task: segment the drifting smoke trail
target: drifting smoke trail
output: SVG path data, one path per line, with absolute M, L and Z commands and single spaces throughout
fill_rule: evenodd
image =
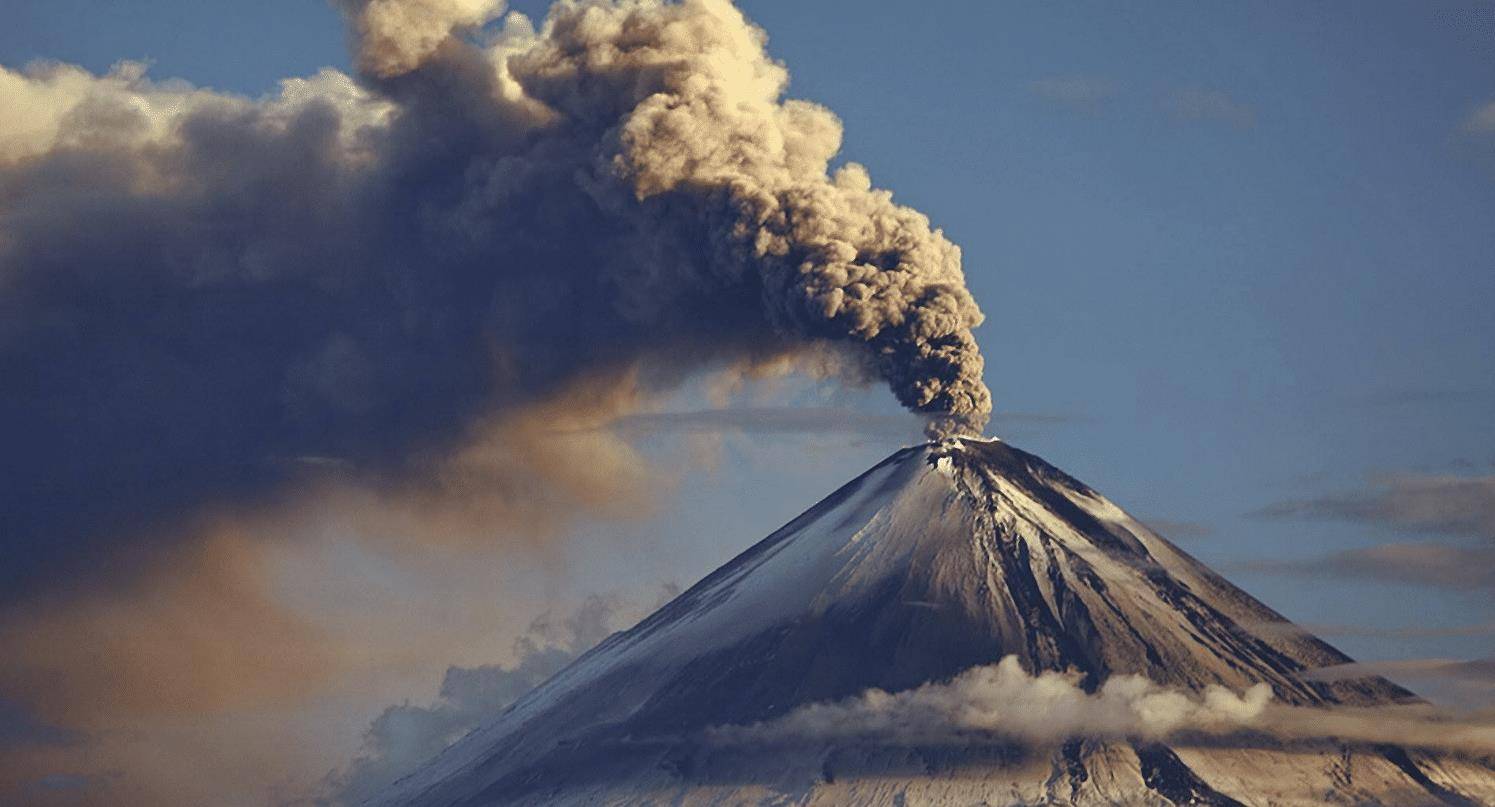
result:
M 0 529 L 18 562 L 0 575 L 0 589 L 17 593 L 120 536 L 159 532 L 209 504 L 254 502 L 282 492 L 316 457 L 385 484 L 425 476 L 487 424 L 565 399 L 584 423 L 616 415 L 698 371 L 831 356 L 846 379 L 882 378 L 906 407 L 931 418 L 931 433 L 982 430 L 992 408 L 972 330 L 983 318 L 963 282 L 959 251 L 918 212 L 896 204 L 854 163 L 828 170 L 842 138 L 839 120 L 820 105 L 783 98 L 788 72 L 764 53 L 764 35 L 725 0 L 559 2 L 539 32 L 519 15 L 483 35 L 474 30 L 501 15 L 497 0 L 350 0 L 344 4 L 357 44 L 358 78 L 331 71 L 284 82 L 280 94 L 257 101 L 148 79 L 128 63 L 101 77 L 59 64 L 1 71 L 0 196 L 0 367 L 0 441 L 12 456 L 0 478 L 12 501 Z
M 673 6 L 645 3 L 568 5 L 555 15 L 538 43 L 509 62 L 517 80 L 547 107 L 578 118 L 600 115 L 609 124 L 603 142 L 617 139 L 617 153 L 602 156 L 632 198 L 608 200 L 622 216 L 633 216 L 640 231 L 701 233 L 706 259 L 687 262 L 669 284 L 753 288 L 774 331 L 795 340 L 830 339 L 864 346 L 900 401 L 910 409 L 938 417 L 937 431 L 981 431 L 991 412 L 990 396 L 980 377 L 983 363 L 971 331 L 983 318 L 964 285 L 959 251 L 918 212 L 893 204 L 889 192 L 874 190 L 864 169 L 852 164 L 827 177 L 826 167 L 840 146 L 840 123 L 826 109 L 800 101 L 780 101 L 788 74 L 763 54 L 763 35 L 725 1 L 701 0 Z M 609 78 L 598 93 L 597 76 Z

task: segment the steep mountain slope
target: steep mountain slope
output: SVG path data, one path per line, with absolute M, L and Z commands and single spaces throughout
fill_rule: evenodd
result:
M 1375 705 L 1412 699 L 1411 694 L 1378 677 L 1328 683 L 1307 679 L 1304 670 L 1350 661 L 1341 652 L 1302 632 L 1080 483 L 1037 458 L 1000 442 L 959 438 L 901 450 L 715 572 L 632 629 L 615 635 L 391 790 L 384 803 L 421 805 L 535 803 L 751 803 L 782 800 L 809 803 L 1214 803 L 1252 802 L 1253 787 L 1272 793 L 1271 803 L 1419 803 L 1495 797 L 1495 773 L 1482 763 L 1409 754 L 1399 749 L 1288 748 L 1265 740 L 1253 749 L 1071 740 L 1053 749 L 1028 749 L 994 740 L 934 748 L 870 741 L 820 743 L 805 747 L 715 747 L 701 738 L 712 727 L 771 721 L 806 704 L 840 700 L 869 690 L 902 691 L 1015 655 L 1029 672 L 1073 669 L 1088 690 L 1116 674 L 1138 674 L 1164 685 L 1197 691 L 1216 684 L 1238 691 L 1265 681 L 1279 701 L 1303 705 Z

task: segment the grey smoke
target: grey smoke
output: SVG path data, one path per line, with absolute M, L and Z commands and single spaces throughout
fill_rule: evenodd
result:
M 849 378 L 874 373 L 936 433 L 982 430 L 992 408 L 973 331 L 983 317 L 964 284 L 959 250 L 919 212 L 897 204 L 855 163 L 833 168 L 842 125 L 823 106 L 783 97 L 789 74 L 765 53 L 765 36 L 725 0 L 557 3 L 540 31 L 516 15 L 497 28 L 498 0 L 346 0 L 361 72 L 287 80 L 274 96 L 254 100 L 151 79 L 128 62 L 103 77 L 53 63 L 0 74 L 0 259 L 0 440 L 9 455 L 0 476 L 11 503 L 0 515 L 6 557 L 0 588 L 10 598 L 120 557 L 147 564 L 151 547 L 210 506 L 251 506 L 280 495 L 319 467 L 284 457 L 327 457 L 378 486 L 420 479 L 494 418 L 544 405 L 580 387 L 618 392 L 567 399 L 571 406 L 627 410 L 633 397 L 667 391 L 698 370 L 726 370 L 833 349 Z

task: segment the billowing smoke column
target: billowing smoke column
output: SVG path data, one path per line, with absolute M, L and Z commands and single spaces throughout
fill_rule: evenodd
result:
M 12 502 L 0 530 L 20 559 L 0 581 L 12 590 L 65 559 L 86 555 L 91 536 L 141 531 L 207 503 L 247 501 L 284 488 L 291 467 L 329 458 L 383 480 L 414 472 L 411 464 L 454 449 L 481 419 L 538 406 L 582 384 L 667 388 L 697 369 L 776 360 L 836 346 L 847 375 L 882 377 L 905 406 L 930 417 L 932 434 L 983 429 L 991 407 L 972 330 L 982 317 L 963 281 L 959 251 L 918 212 L 896 204 L 854 163 L 828 171 L 841 140 L 840 122 L 822 106 L 782 98 L 788 73 L 764 54 L 764 35 L 725 0 L 559 2 L 539 32 L 516 14 L 495 30 L 497 0 L 351 0 L 344 5 L 357 41 L 358 80 L 334 71 L 285 82 L 280 95 L 255 101 L 147 79 L 128 63 L 102 78 L 56 64 L 0 74 L 0 374 L 0 441 L 11 455 L 0 479 Z
M 761 36 L 724 4 L 677 7 L 593 8 L 561 18 L 541 45 L 514 61 L 514 67 L 545 104 L 581 117 L 598 106 L 595 95 L 577 93 L 598 75 L 615 72 L 628 80 L 610 100 L 629 108 L 600 140 L 618 139 L 622 148 L 609 161 L 640 202 L 643 215 L 685 216 L 684 227 L 699 227 L 710 245 L 709 259 L 681 267 L 710 282 L 757 287 L 769 323 L 791 338 L 825 338 L 866 344 L 900 401 L 914 410 L 947 417 L 955 424 L 980 431 L 991 409 L 981 378 L 982 361 L 970 332 L 982 316 L 964 286 L 959 250 L 931 228 L 924 215 L 892 203 L 890 193 L 873 190 L 865 170 L 850 165 L 827 179 L 826 167 L 841 142 L 838 122 L 827 110 L 804 102 L 778 102 L 788 76 L 762 54 Z M 689 43 L 679 50 L 618 46 L 633 37 L 660 43 Z
M 937 430 L 981 430 L 990 414 L 990 396 L 981 379 L 982 360 L 971 331 L 983 317 L 964 285 L 959 249 L 932 228 L 924 215 L 893 203 L 889 192 L 872 189 L 866 170 L 850 164 L 828 177 L 826 167 L 841 145 L 840 123 L 827 109 L 806 102 L 781 100 L 789 76 L 763 51 L 764 37 L 725 0 L 700 0 L 677 5 L 649 2 L 561 4 L 543 34 L 484 54 L 504 75 L 506 96 L 535 104 L 543 122 L 535 128 L 584 151 L 563 156 L 569 166 L 586 161 L 584 181 L 600 206 L 648 241 L 678 244 L 685 254 L 655 255 L 650 244 L 634 244 L 623 268 L 628 310 L 653 310 L 678 298 L 680 288 L 755 293 L 769 326 L 786 339 L 848 340 L 868 347 L 877 369 L 906 407 L 938 418 Z M 445 44 L 440 29 L 478 24 L 501 10 L 491 0 L 376 0 L 351 9 L 362 37 L 361 65 L 374 76 L 389 79 L 415 69 Z

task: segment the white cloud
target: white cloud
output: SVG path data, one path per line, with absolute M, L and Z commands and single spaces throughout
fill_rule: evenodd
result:
M 743 726 L 716 727 L 709 734 L 720 743 L 786 744 L 808 741 L 853 740 L 900 744 L 965 743 L 984 734 L 1037 744 L 1056 743 L 1072 737 L 1161 740 L 1178 734 L 1226 736 L 1240 733 L 1269 734 L 1284 740 L 1330 740 L 1401 745 L 1482 753 L 1495 752 L 1495 724 L 1490 715 L 1456 715 L 1422 704 L 1359 708 L 1309 708 L 1273 702 L 1270 687 L 1260 683 L 1240 694 L 1215 686 L 1198 693 L 1166 687 L 1134 675 L 1113 676 L 1094 694 L 1081 690 L 1074 675 L 1052 672 L 1028 675 L 1013 655 L 997 664 L 970 668 L 947 683 L 934 683 L 892 694 L 875 688 L 841 702 L 808 704 L 772 721 Z M 1326 668 L 1325 676 L 1374 674 L 1375 670 L 1349 671 Z
M 1007 656 L 999 664 L 973 667 L 946 683 L 933 683 L 895 694 L 873 689 L 846 701 L 808 705 L 770 722 L 713 730 L 714 737 L 730 742 L 778 742 L 812 738 L 894 738 L 902 742 L 936 742 L 989 733 L 1029 742 L 1055 742 L 1072 736 L 1141 737 L 1159 739 L 1182 730 L 1217 732 L 1234 730 L 1255 724 L 1271 697 L 1271 687 L 1260 683 L 1240 695 L 1218 686 L 1197 695 L 1161 686 L 1136 675 L 1113 676 L 1094 694 L 1080 689 L 1076 675 L 1047 671 L 1035 676 L 1026 673 L 1015 656 Z

